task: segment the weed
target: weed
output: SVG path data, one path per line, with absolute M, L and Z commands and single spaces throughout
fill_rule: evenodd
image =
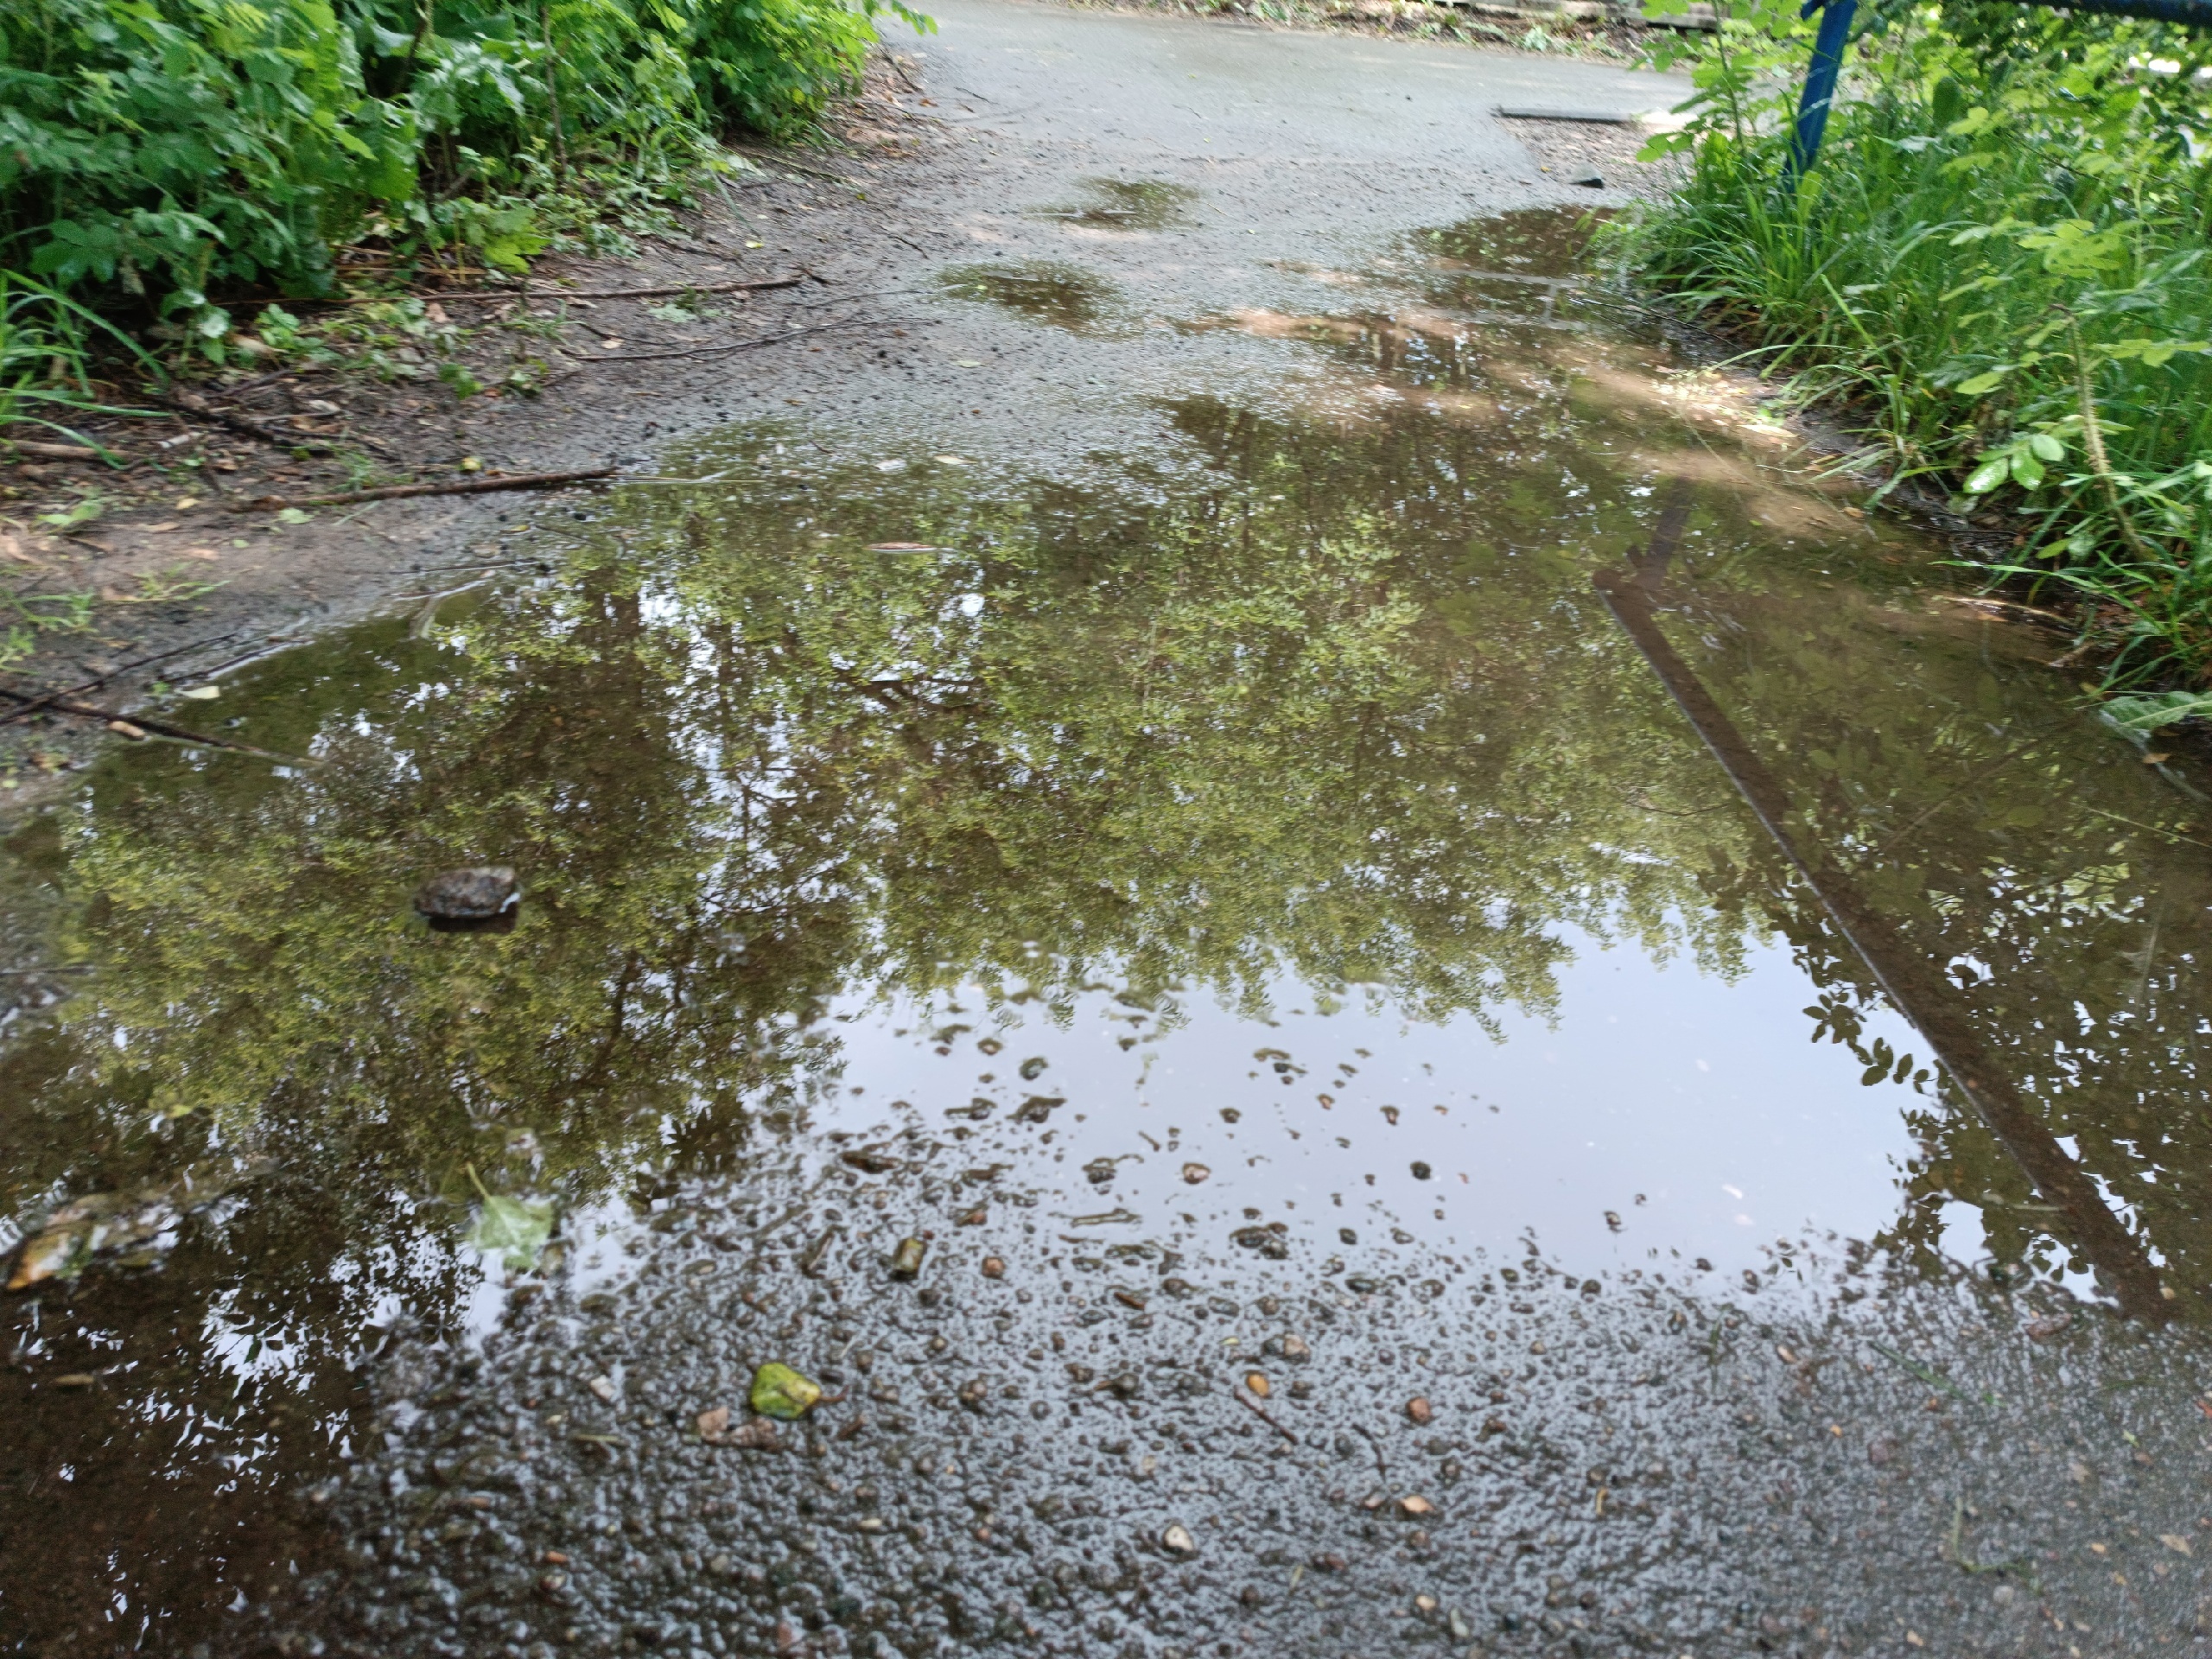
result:
M 1792 189 L 1789 118 L 1811 29 L 1779 0 L 1734 0 L 1716 37 L 1660 48 L 1695 60 L 1689 127 L 1652 141 L 1645 154 L 1692 151 L 1689 179 L 1678 198 L 1609 229 L 1617 253 L 1758 347 L 1766 372 L 1792 378 L 1794 396 L 1841 400 L 1890 453 L 1894 482 L 1918 475 L 1953 486 L 1965 507 L 1991 499 L 2029 518 L 2028 549 L 1996 572 L 2064 587 L 2083 596 L 2088 643 L 2106 653 L 2112 686 L 2212 678 L 2212 274 L 2204 259 L 2212 209 L 2212 148 L 2195 87 L 2209 64 L 2206 41 L 2164 26 L 2004 6 L 1876 7 L 1852 49 L 1823 157 Z

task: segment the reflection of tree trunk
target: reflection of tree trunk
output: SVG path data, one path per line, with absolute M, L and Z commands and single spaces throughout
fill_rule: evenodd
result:
M 1948 985 L 1865 899 L 1850 878 L 1819 846 L 1798 842 L 1788 794 L 1657 627 L 1653 592 L 1688 513 L 1688 493 L 1680 488 L 1663 510 L 1650 552 L 1633 570 L 1604 569 L 1592 578 L 1597 590 L 1782 851 L 1815 893 L 1889 999 L 1927 1041 L 1947 1073 L 2003 1147 L 2068 1223 L 2072 1243 L 2109 1281 L 2124 1312 L 2156 1323 L 2171 1312 L 2156 1269 L 2139 1243 L 2104 1202 L 2095 1185 L 2026 1103 L 1996 1064 Z

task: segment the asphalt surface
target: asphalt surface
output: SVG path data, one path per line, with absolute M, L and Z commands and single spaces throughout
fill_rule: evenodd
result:
M 1346 1227 L 1177 1211 L 1160 1192 L 1188 1177 L 1172 1135 L 1152 1166 L 1055 1167 L 1051 1114 L 985 1113 L 953 1128 L 935 1103 L 885 1120 L 867 1147 L 804 1131 L 700 1162 L 720 1170 L 561 1220 L 556 1247 L 534 1268 L 484 1278 L 435 1325 L 393 1306 L 364 1328 L 346 1400 L 315 1426 L 338 1450 L 261 1503 L 280 1539 L 188 1653 L 427 1655 L 2121 1655 L 2212 1653 L 2205 1343 L 2190 1329 L 2145 1330 L 2054 1283 L 1970 1271 L 1904 1276 L 1844 1239 L 1787 1237 L 1733 1275 L 1448 1242 L 1363 1211 Z M 1179 443 L 1169 401 L 1217 397 L 1288 420 L 1333 417 L 1392 389 L 1391 372 L 1300 334 L 1300 319 L 1333 318 L 1363 341 L 1424 298 L 1414 232 L 1604 198 L 1548 176 L 1491 112 L 1500 104 L 1649 111 L 1677 99 L 1679 82 L 1564 60 L 962 0 L 923 42 L 910 107 L 946 141 L 900 179 L 880 238 L 843 243 L 796 200 L 776 209 L 774 252 L 805 248 L 882 293 L 881 325 L 783 357 L 691 370 L 634 412 L 581 402 L 526 416 L 582 451 L 630 450 L 772 416 L 791 438 L 1065 474 Z M 22 1321 L 17 1353 L 71 1377 L 37 1399 L 62 1481 L 75 1478 L 66 1440 L 104 1404 L 91 1368 L 131 1339 L 92 1276 L 75 1335 L 60 1313 Z M 1814 537 L 1835 516 L 1714 445 L 1707 484 Z M 829 1391 L 802 1421 L 766 1427 L 745 1405 L 758 1366 L 791 1364 Z M 60 1635 L 16 1604 L 20 1652 L 121 1651 L 162 1610 Z M 1659 408 L 1633 365 L 1592 363 L 1624 404 Z M 273 1414 L 237 1452 L 242 1468 L 285 1433 Z M 891 1271 L 903 1238 L 929 1245 L 915 1277 Z M 151 1452 L 113 1489 L 143 1508 Z M 1447 415 L 1469 378 L 1455 369 L 1427 405 Z M 470 436 L 494 455 L 499 416 Z

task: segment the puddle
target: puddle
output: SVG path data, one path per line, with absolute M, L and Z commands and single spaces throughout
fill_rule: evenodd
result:
M 1192 209 L 1203 193 L 1192 188 L 1162 181 L 1096 178 L 1083 181 L 1087 201 L 1035 210 L 1036 216 L 1088 229 L 1124 232 L 1153 232 L 1182 227 L 1192 223 Z
M 1587 1307 L 1632 1302 L 1616 1361 L 1696 1325 L 1692 1377 L 1716 1374 L 1738 1301 L 1819 1328 L 1838 1292 L 1815 1262 L 1880 1262 L 2057 1313 L 2110 1294 L 2114 1273 L 1936 1075 L 1933 1056 L 1745 804 L 1593 582 L 1658 535 L 1670 474 L 1700 480 L 1656 597 L 1656 627 L 1792 803 L 1791 829 L 1877 910 L 2195 1321 L 2211 1273 L 2212 1124 L 2199 1071 L 2211 834 L 2201 801 L 2067 702 L 2041 638 L 1955 600 L 1935 548 L 1793 488 L 1738 450 L 1690 442 L 1636 343 L 1395 315 L 1330 315 L 1278 332 L 1359 372 L 1338 405 L 1306 413 L 1195 397 L 1162 406 L 1163 442 L 1063 475 L 948 464 L 858 435 L 738 428 L 678 458 L 721 482 L 626 493 L 560 523 L 549 578 L 269 660 L 226 688 L 239 741 L 314 766 L 175 749 L 119 752 L 4 844 L 14 977 L 0 981 L 0 1212 L 25 1236 L 86 1194 L 167 1206 L 6 1303 L 4 1478 L 42 1503 L 38 1534 L 10 1535 L 11 1629 L 57 1651 L 69 1631 L 178 1648 L 335 1621 L 394 1652 L 446 1639 L 468 1582 L 535 1642 L 675 1641 L 767 1651 L 780 1629 L 912 1630 L 873 1545 L 894 1485 L 956 1541 L 1014 1525 L 952 1484 L 956 1460 L 1079 1487 L 1094 1455 L 1133 1482 L 1215 1430 L 1158 1425 L 1268 1343 L 1280 1397 L 1248 1392 L 1219 1428 L 1344 1465 L 1312 1488 L 1363 1529 L 1367 1484 L 1459 1481 L 1512 1368 L 1582 1339 Z M 766 1357 L 817 1370 L 876 1425 L 812 1468 L 843 1580 L 787 1576 L 737 1532 L 667 1536 L 671 1571 L 726 1612 L 673 1612 L 626 1561 L 620 1505 L 683 1489 L 689 1528 L 734 1501 L 648 1459 Z M 1357 1342 L 1421 1357 L 1467 1414 L 1433 1455 L 1359 1438 L 1408 1430 L 1388 1362 L 1386 1412 L 1306 1432 L 1284 1321 L 1342 1347 L 1310 1409 L 1367 1410 Z M 524 896 L 505 932 L 432 932 L 409 899 L 437 870 L 512 864 Z M 1039 321 L 1091 327 L 1111 296 L 1079 271 L 980 266 L 958 280 Z M 1560 261 L 1539 226 L 1442 239 L 1449 259 L 1538 276 Z M 1580 1407 L 1541 1433 L 1579 1446 L 1557 1512 L 1600 1494 L 1610 1427 Z M 955 1631 L 1078 1617 L 1079 1598 L 1007 1582 L 1011 1613 L 961 1605 Z M 1291 1494 L 1276 1541 L 1243 1541 L 1274 1596 L 1316 1548 Z M 1300 1630 L 1410 1603 L 1385 1557 Z M 1161 1492 L 1145 1536 L 1188 1523 L 1220 1551 L 1222 1503 Z M 887 1300 L 880 1263 L 909 1235 L 929 1248 L 917 1303 Z M 1969 1326 L 1922 1329 L 1959 1377 L 1985 1362 Z M 1546 1618 L 1541 1592 L 1481 1619 L 1500 1642 Z M 1476 1589 L 1417 1613 L 1464 1642 Z M 468 1462 L 512 1433 L 538 1473 Z M 175 1199 L 181 1173 L 227 1169 L 208 1201 Z M 2058 1396 L 1988 1359 L 1988 1389 Z
M 1024 261 L 955 266 L 942 272 L 938 279 L 946 291 L 957 296 L 991 303 L 1028 320 L 1083 334 L 1096 333 L 1119 308 L 1119 293 L 1109 281 L 1078 266 L 1046 262 Z

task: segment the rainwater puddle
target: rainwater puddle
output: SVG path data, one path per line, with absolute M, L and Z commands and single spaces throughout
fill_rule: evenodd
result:
M 670 463 L 723 476 L 696 491 L 637 488 L 539 533 L 556 574 L 267 661 L 226 689 L 237 739 L 308 764 L 157 747 L 118 753 L 5 842 L 14 1012 L 0 1038 L 0 1211 L 56 1271 L 8 1298 L 5 1474 L 50 1520 L 11 1565 L 14 1629 L 207 1642 L 333 1549 L 314 1517 L 351 1467 L 415 1542 L 466 1473 L 384 1458 L 445 1395 L 371 1379 L 396 1344 L 500 1343 L 544 1309 L 572 1335 L 639 1273 L 734 1288 L 716 1329 L 737 1331 L 792 1287 L 842 1302 L 910 1234 L 964 1287 L 988 1253 L 1009 1294 L 1095 1300 L 1136 1342 L 1173 1307 L 1209 1310 L 1472 1296 L 1467 1362 L 1524 1313 L 1519 1279 L 1817 1307 L 1820 1254 L 2093 1295 L 2117 1274 L 1939 1078 L 1932 1054 L 1759 824 L 1595 583 L 1681 516 L 1645 586 L 1668 646 L 1788 794 L 1793 828 L 1878 912 L 2194 1319 L 2209 1280 L 2202 798 L 2068 703 L 2048 639 L 1958 598 L 1932 547 L 1790 483 L 1734 441 L 1694 442 L 1648 346 L 1588 326 L 1490 327 L 1446 310 L 1519 294 L 1522 322 L 1556 322 L 1555 253 L 1525 226 L 1440 236 L 1422 280 L 1490 287 L 1273 331 L 1342 378 L 1282 407 L 1192 397 L 1161 404 L 1162 442 L 1064 476 L 935 461 L 927 445 L 763 426 L 721 432 Z M 428 874 L 480 861 L 515 866 L 524 897 L 511 932 L 432 933 L 408 906 Z M 1110 300 L 1080 275 L 977 267 L 955 276 L 1042 321 L 1091 327 Z M 560 1459 L 626 1459 L 606 1379 L 550 1423 Z M 792 1314 L 776 1350 L 825 1369 L 874 1338 Z M 1059 1314 L 1008 1309 L 994 1339 L 1058 1367 Z
M 1094 333 L 1121 308 L 1117 291 L 1109 281 L 1078 266 L 1039 260 L 964 265 L 947 270 L 938 279 L 947 292 L 959 297 L 994 304 L 1026 319 L 1079 333 Z
M 1084 181 L 1085 202 L 1036 209 L 1036 216 L 1088 230 L 1129 232 L 1161 231 L 1185 226 L 1192 222 L 1192 207 L 1202 194 L 1192 188 L 1164 181 L 1101 178 Z

